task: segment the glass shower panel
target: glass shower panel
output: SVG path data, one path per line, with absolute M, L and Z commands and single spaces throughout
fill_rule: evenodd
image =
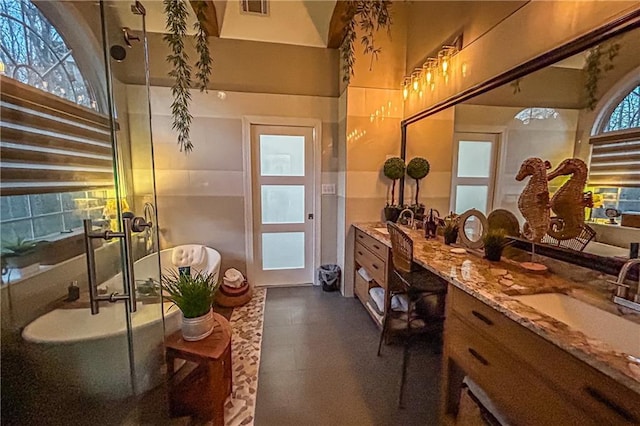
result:
M 145 10 L 141 3 L 129 1 L 74 1 L 56 2 L 21 0 L 5 0 L 0 8 L 4 21 L 8 7 L 27 10 L 24 19 L 44 21 L 30 30 L 47 29 L 46 37 L 37 42 L 50 40 L 58 50 L 65 42 L 95 100 L 76 99 L 83 110 L 72 117 L 92 116 L 104 141 L 86 140 L 81 143 L 100 146 L 102 167 L 114 174 L 99 185 L 85 183 L 87 188 L 12 196 L 21 198 L 2 198 L 3 220 L 7 211 L 15 216 L 11 231 L 47 239 L 54 260 L 30 274 L 1 287 L 2 319 L 2 420 L 8 424 L 164 424 L 168 423 L 163 371 L 164 307 L 159 290 L 160 273 L 153 160 L 146 53 Z M 59 259 L 60 254 L 77 250 L 82 244 L 83 219 L 93 219 L 88 233 L 125 232 L 122 219 L 126 212 L 145 218 L 154 226 L 132 234 L 130 247 L 118 238 L 89 240 L 89 246 L 94 248 L 96 294 L 103 298 L 122 298 L 131 286 L 137 297 L 137 303 L 126 302 L 137 309 L 128 309 L 123 301 L 100 301 L 97 315 L 91 314 L 86 256 L 80 249 L 71 258 Z M 134 259 L 132 286 L 125 272 L 126 258 Z M 56 137 L 66 144 L 78 143 L 77 137 L 61 134 Z M 80 298 L 73 301 L 74 289 L 71 283 L 77 283 Z M 124 33 L 130 35 L 130 47 L 125 43 Z M 172 325 L 180 312 L 173 309 Z M 69 58 L 59 66 L 69 67 Z M 50 92 L 58 96 L 61 92 L 53 88 Z M 60 76 L 55 69 L 51 68 L 51 75 Z M 24 124 L 31 125 L 25 115 Z

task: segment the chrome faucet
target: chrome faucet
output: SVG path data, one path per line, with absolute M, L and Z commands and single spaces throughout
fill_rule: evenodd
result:
M 415 218 L 414 213 L 411 209 L 405 208 L 407 209 L 402 210 L 399 215 L 399 220 L 403 218 L 405 212 L 409 212 L 410 216 L 409 220 L 408 220 L 407 224 L 410 228 L 414 229 L 414 220 Z
M 633 294 L 633 288 L 625 283 L 626 276 L 628 273 L 629 269 L 635 265 L 640 265 L 640 258 L 636 258 L 632 259 L 629 259 L 623 266 L 620 271 L 616 281 L 608 281 L 617 286 L 613 302 L 635 310 L 640 311 L 640 280 L 635 289 L 635 294 Z

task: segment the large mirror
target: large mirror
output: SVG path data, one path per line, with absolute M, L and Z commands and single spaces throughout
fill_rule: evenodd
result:
M 640 29 L 635 29 L 512 82 L 427 117 L 407 127 L 406 161 L 418 155 L 431 161 L 431 174 L 420 187 L 427 208 L 462 213 L 473 208 L 487 215 L 498 209 L 513 213 L 522 227 L 524 219 L 518 208 L 518 199 L 527 182 L 517 182 L 515 178 L 524 159 L 536 157 L 549 161 L 554 169 L 566 158 L 578 157 L 589 165 L 586 191 L 592 191 L 593 207 L 585 209 L 586 232 L 568 242 L 544 238 L 543 243 L 604 257 L 625 259 L 629 257 L 631 243 L 640 242 Z M 569 176 L 562 176 L 548 182 L 551 195 L 568 182 Z M 405 189 L 405 199 L 410 199 L 414 188 L 408 180 Z

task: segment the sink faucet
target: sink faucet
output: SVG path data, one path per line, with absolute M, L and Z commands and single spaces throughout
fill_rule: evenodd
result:
M 633 294 L 631 287 L 625 283 L 626 276 L 630 268 L 636 265 L 640 265 L 640 258 L 636 258 L 632 259 L 629 259 L 623 266 L 620 271 L 616 281 L 608 281 L 617 286 L 613 302 L 635 310 L 640 311 L 640 281 L 635 289 L 635 294 Z
M 409 212 L 410 216 L 410 217 L 407 224 L 409 227 L 413 229 L 414 227 L 414 212 L 411 210 L 407 208 L 403 210 L 402 210 L 399 215 L 399 220 L 403 218 L 405 212 Z

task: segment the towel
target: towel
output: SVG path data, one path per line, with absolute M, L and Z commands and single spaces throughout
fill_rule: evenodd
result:
M 391 309 L 398 312 L 407 312 L 408 310 L 409 303 L 407 295 L 403 294 L 399 294 L 401 295 L 396 295 L 392 297 L 391 304 Z
M 370 282 L 374 280 L 373 279 L 366 270 L 362 266 L 357 272 L 366 282 Z
M 370 297 L 377 307 L 379 312 L 384 312 L 385 296 L 385 292 L 384 288 L 378 286 L 370 288 L 369 293 Z M 408 312 L 408 299 L 406 295 L 394 295 L 391 300 L 391 310 L 398 312 Z
M 224 285 L 228 287 L 235 288 L 240 288 L 243 284 L 245 280 L 243 274 L 235 268 L 231 268 L 226 270 L 223 279 Z
M 379 312 L 384 312 L 384 308 L 385 302 L 384 304 L 385 296 L 385 290 L 381 287 L 379 287 L 375 286 L 370 289 L 369 292 L 370 297 L 377 307 Z

